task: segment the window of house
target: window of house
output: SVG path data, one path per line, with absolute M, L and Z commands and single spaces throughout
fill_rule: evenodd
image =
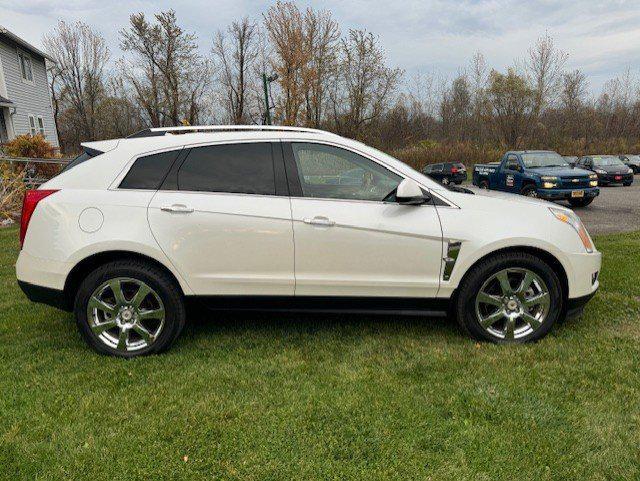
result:
M 192 148 L 178 173 L 178 190 L 271 195 L 275 195 L 275 175 L 271 143 L 239 143 L 237 144 L 215 145 L 203 147 Z
M 29 115 L 29 123 L 30 133 L 33 137 L 34 136 L 38 133 L 36 125 L 36 119 L 33 115 Z
M 309 143 L 292 143 L 298 174 L 304 197 L 380 201 L 388 197 L 395 189 L 403 178 L 373 161 L 351 151 L 329 145 Z
M 18 52 L 18 58 L 22 79 L 29 82 L 33 82 L 33 75 L 32 62 L 30 56 L 23 52 Z
M 46 138 L 46 134 L 44 124 L 43 117 L 39 116 L 37 118 L 37 122 L 38 132 L 39 134 Z

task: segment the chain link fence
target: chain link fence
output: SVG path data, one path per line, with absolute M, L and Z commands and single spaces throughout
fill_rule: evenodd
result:
M 71 159 L 48 159 L 11 157 L 0 153 L 0 226 L 12 224 L 19 217 L 24 193 L 27 189 L 35 189 L 48 180 L 58 174 Z

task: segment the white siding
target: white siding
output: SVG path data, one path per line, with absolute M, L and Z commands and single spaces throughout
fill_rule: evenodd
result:
M 49 90 L 45 62 L 43 58 L 30 51 L 21 49 L 31 56 L 33 76 L 33 84 L 23 81 L 18 60 L 18 53 L 19 47 L 5 37 L 0 37 L 0 55 L 7 92 L 7 97 L 15 104 L 16 112 L 12 117 L 13 124 L 16 135 L 22 135 L 30 132 L 29 123 L 29 115 L 41 116 L 44 121 L 47 140 L 54 146 L 59 146 L 53 115 Z

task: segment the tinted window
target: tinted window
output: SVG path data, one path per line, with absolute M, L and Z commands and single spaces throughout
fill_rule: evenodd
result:
M 88 160 L 94 156 L 86 151 L 76 157 L 72 160 L 64 167 L 63 171 L 69 170 L 70 169 Z
M 327 145 L 306 143 L 292 143 L 299 178 L 304 197 L 366 200 L 383 200 L 396 189 L 402 178 L 373 161 L 351 151 Z
M 119 187 L 123 189 L 139 189 L 158 190 L 164 178 L 180 151 L 178 150 L 149 155 L 138 158 L 134 163 L 125 177 L 122 181 Z
M 179 190 L 275 195 L 275 183 L 274 168 L 271 143 L 241 143 L 193 148 L 180 168 L 178 175 L 178 186 Z

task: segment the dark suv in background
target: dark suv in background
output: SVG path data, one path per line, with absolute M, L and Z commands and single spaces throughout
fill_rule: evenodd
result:
M 430 164 L 423 167 L 422 173 L 445 185 L 454 184 L 460 184 L 467 179 L 467 172 L 463 163 L 458 162 L 456 163 L 444 163 Z

